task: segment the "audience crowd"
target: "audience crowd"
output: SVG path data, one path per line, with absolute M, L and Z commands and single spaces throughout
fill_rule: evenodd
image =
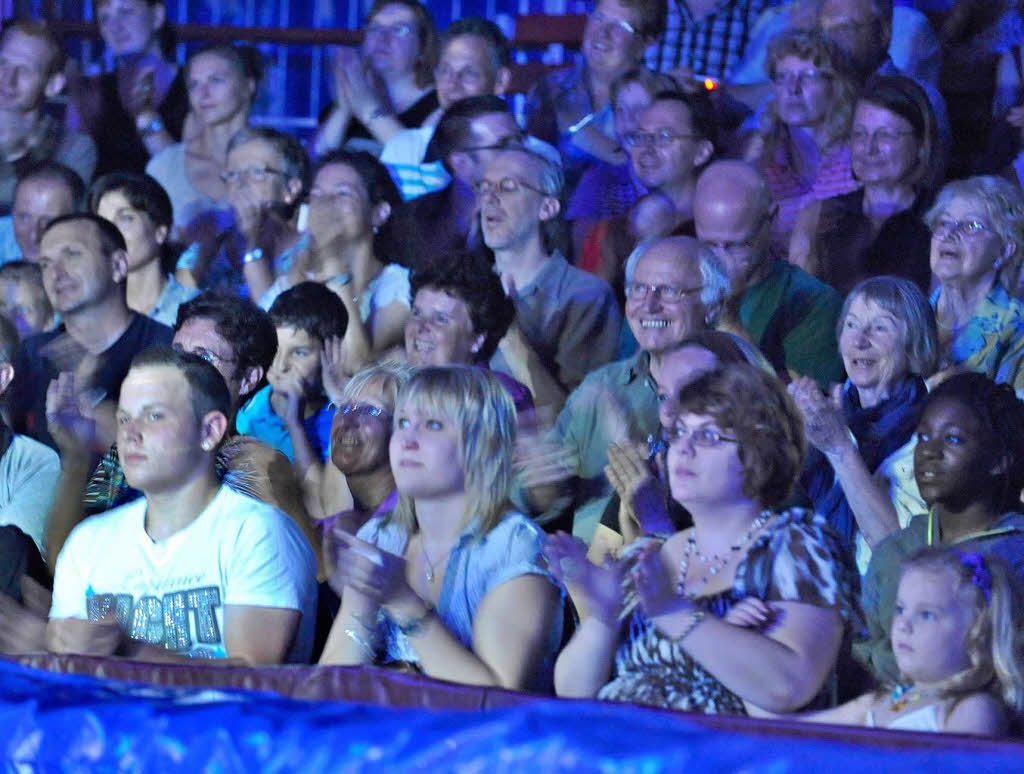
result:
M 375 0 L 365 21 L 362 46 L 334 52 L 333 97 L 310 143 L 250 120 L 264 66 L 255 48 L 221 43 L 197 50 L 178 68 L 163 0 L 96 0 L 99 32 L 116 65 L 106 74 L 82 79 L 43 21 L 8 19 L 0 38 L 0 653 L 75 653 L 165 663 L 387 665 L 450 681 L 695 711 L 991 735 L 1021 734 L 1024 709 L 1024 20 L 1016 2 L 894 3 L 890 0 L 597 0 L 587 15 L 579 58 L 531 84 L 521 125 L 512 109 L 509 43 L 493 22 L 465 17 L 441 32 L 419 0 Z M 953 71 L 987 62 L 994 77 L 985 102 Z

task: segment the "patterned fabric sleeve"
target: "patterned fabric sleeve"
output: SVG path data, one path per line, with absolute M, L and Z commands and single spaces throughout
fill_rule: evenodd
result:
M 791 509 L 777 515 L 772 524 L 757 540 L 737 574 L 736 584 L 745 596 L 755 596 L 768 601 L 793 601 L 837 610 L 847 625 L 859 630 L 862 620 L 857 601 L 858 578 L 853 569 L 851 558 L 823 517 L 800 509 Z

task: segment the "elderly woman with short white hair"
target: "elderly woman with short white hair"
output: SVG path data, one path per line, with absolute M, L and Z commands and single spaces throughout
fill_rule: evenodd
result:
M 966 370 L 984 373 L 998 383 L 1010 384 L 1020 397 L 1024 394 L 1024 305 L 1019 301 L 1021 249 L 1024 244 L 1024 192 L 1004 180 L 990 175 L 950 182 L 941 190 L 934 205 L 925 215 L 925 221 L 932 232 L 930 262 L 935 289 L 929 299 L 937 319 L 939 339 L 939 367 L 945 374 Z

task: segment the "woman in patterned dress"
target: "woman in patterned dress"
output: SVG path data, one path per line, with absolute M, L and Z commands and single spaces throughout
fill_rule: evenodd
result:
M 585 561 L 582 545 L 562 534 L 551 538 L 545 551 L 554 574 L 586 597 L 588 615 L 557 661 L 555 677 L 558 695 L 604 698 L 707 713 L 756 714 L 758 710 L 789 712 L 812 703 L 825 689 L 852 616 L 850 562 L 822 518 L 799 509 L 779 510 L 800 469 L 804 448 L 802 421 L 784 388 L 775 378 L 743 363 L 707 373 L 680 391 L 680 415 L 669 439 L 668 468 L 672 497 L 692 515 L 694 525 L 662 541 L 649 538 L 634 542 L 618 564 L 598 567 Z

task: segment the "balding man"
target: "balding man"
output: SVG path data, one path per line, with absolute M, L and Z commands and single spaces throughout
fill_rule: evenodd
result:
M 578 461 L 579 485 L 574 493 L 573 532 L 589 542 L 613 491 L 603 471 L 608 462 L 607 451 L 609 444 L 641 440 L 659 431 L 658 391 L 651 373 L 658 371 L 662 358 L 699 330 L 714 326 L 728 291 L 728 279 L 719 261 L 693 238 L 680 236 L 653 241 L 636 248 L 626 265 L 626 319 L 641 350 L 633 357 L 607 365 L 591 373 L 570 395 L 549 438 Z M 552 503 L 542 503 L 552 509 L 541 517 L 554 518 Z
M 777 211 L 763 177 L 753 166 L 741 161 L 720 161 L 709 166 L 698 180 L 695 201 L 695 224 L 698 238 L 713 251 L 725 266 L 730 280 L 731 290 L 724 321 L 725 327 L 738 327 L 763 353 L 778 373 L 811 376 L 824 387 L 843 380 L 844 372 L 835 337 L 835 325 L 843 300 L 836 291 L 774 253 L 771 246 L 771 225 Z

